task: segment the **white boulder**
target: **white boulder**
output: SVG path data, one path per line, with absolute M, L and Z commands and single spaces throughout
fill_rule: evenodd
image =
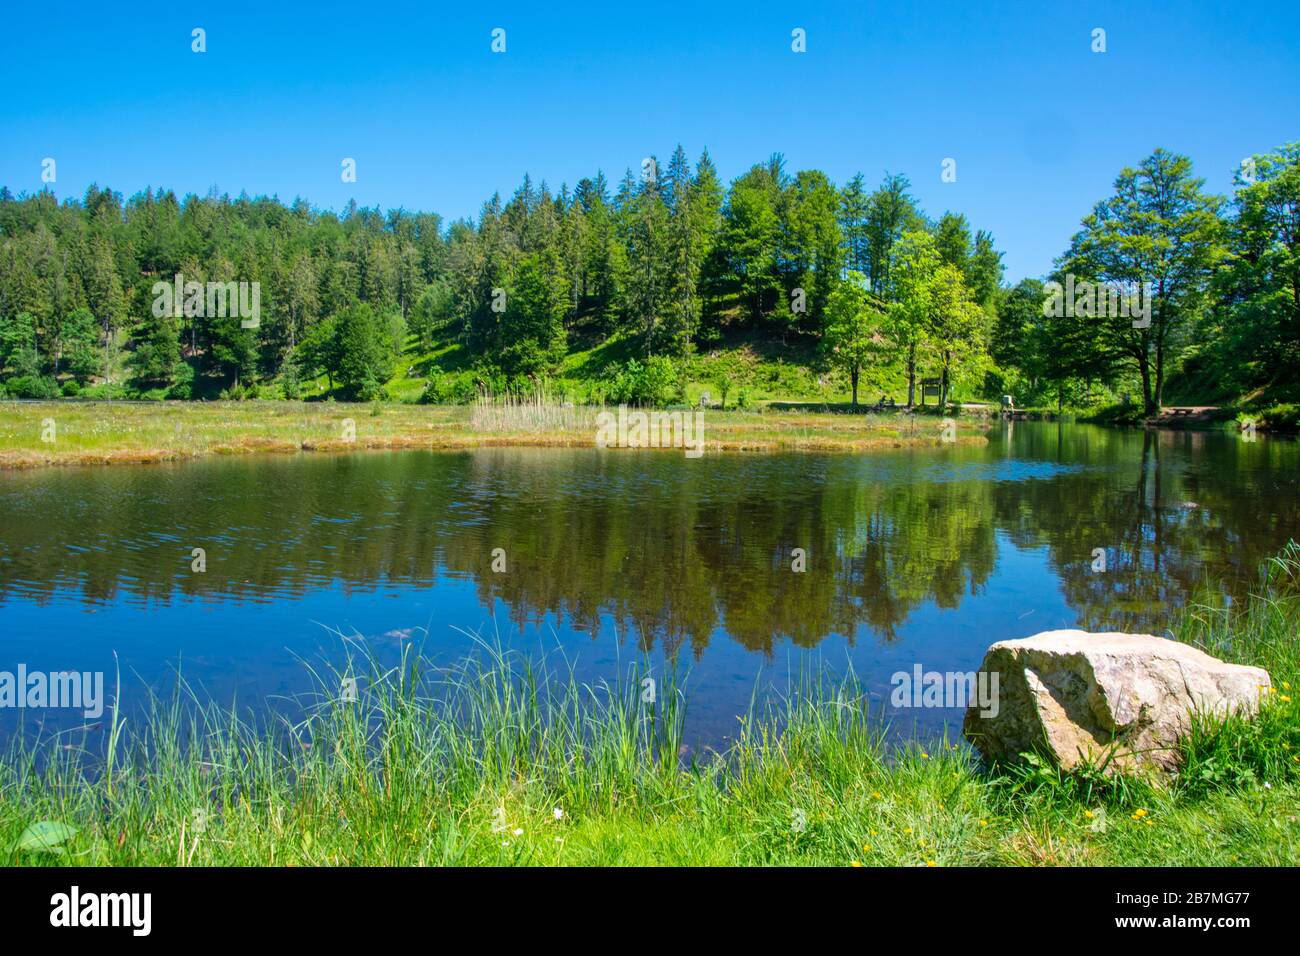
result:
M 1150 635 L 1059 630 L 993 644 L 987 651 L 980 671 L 998 674 L 999 700 L 996 709 L 969 708 L 964 721 L 964 734 L 987 759 L 1013 763 L 1023 751 L 1045 753 L 1067 770 L 1084 760 L 1111 770 L 1176 769 L 1178 740 L 1187 733 L 1194 713 L 1254 715 L 1272 683 L 1262 668 L 1225 663 L 1188 644 Z

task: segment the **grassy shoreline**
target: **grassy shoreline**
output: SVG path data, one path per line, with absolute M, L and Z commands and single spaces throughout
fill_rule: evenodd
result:
M 1293 545 L 1266 568 L 1255 597 L 1231 611 L 1198 604 L 1184 614 L 1173 633 L 1227 659 L 1266 666 L 1277 688 L 1257 720 L 1198 724 L 1184 743 L 1181 773 L 1164 784 L 1039 765 L 1015 769 L 984 768 L 964 743 L 948 740 L 888 745 L 857 684 L 808 681 L 788 701 L 745 719 L 730 751 L 681 757 L 682 695 L 664 680 L 652 707 L 643 698 L 639 670 L 614 685 L 582 686 L 485 645 L 480 656 L 433 677 L 413 652 L 396 669 L 361 671 L 359 700 L 344 703 L 335 691 L 322 694 L 306 719 L 255 726 L 220 707 L 197 705 L 184 694 L 156 703 L 147 721 L 133 724 L 108 712 L 101 732 L 82 731 L 0 749 L 0 864 L 183 865 L 1296 865 L 1300 860 L 1300 712 L 1289 693 L 1300 674 L 1300 549 Z M 52 850 L 19 846 L 29 825 L 56 826 L 60 841 Z M 344 673 L 317 672 L 321 688 L 338 688 Z
M 225 402 L 89 403 L 63 400 L 47 402 L 0 402 L 0 470 L 57 465 L 129 464 L 185 460 L 220 455 L 415 449 L 469 449 L 488 446 L 595 447 L 597 408 L 527 404 L 448 406 L 389 404 L 358 405 L 269 401 Z M 900 413 L 848 415 L 794 411 L 771 412 L 705 410 L 705 452 L 736 451 L 852 452 L 942 444 L 938 419 Z M 962 420 L 956 432 L 956 444 L 985 444 L 983 430 Z M 348 439 L 347 422 L 355 434 Z

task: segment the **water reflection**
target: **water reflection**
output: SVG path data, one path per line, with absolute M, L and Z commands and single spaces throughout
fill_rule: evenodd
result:
M 292 687 L 293 653 L 305 652 L 322 625 L 356 628 L 380 641 L 416 628 L 478 627 L 498 615 L 502 632 L 547 631 L 558 643 L 596 647 L 597 663 L 610 663 L 608 643 L 694 662 L 706 693 L 697 708 L 727 724 L 760 665 L 812 647 L 849 660 L 876 689 L 900 666 L 974 668 L 988 642 L 1058 626 L 1163 632 L 1171 613 L 1208 581 L 1221 582 L 1230 596 L 1246 593 L 1261 562 L 1297 533 L 1297 444 L 1277 439 L 1246 443 L 1226 434 L 1127 431 L 1024 422 L 994 427 L 988 446 L 909 450 L 865 456 L 711 455 L 693 461 L 673 454 L 498 448 L 465 453 L 400 453 L 204 461 L 182 465 L 46 470 L 0 476 L 0 667 L 45 656 L 47 668 L 101 666 L 109 650 L 131 649 L 135 663 L 185 658 L 260 694 Z M 190 570 L 195 547 L 206 551 L 206 573 Z M 807 552 L 807 571 L 791 571 L 794 548 Z M 492 571 L 496 548 L 505 549 L 506 572 Z M 1095 548 L 1106 554 L 1106 572 L 1092 570 Z
M 719 628 L 750 651 L 770 651 L 785 640 L 810 648 L 829 635 L 893 637 L 920 604 L 954 609 L 984 586 L 997 565 L 999 532 L 1023 549 L 1041 548 L 1083 625 L 1161 629 L 1173 607 L 1208 578 L 1223 579 L 1237 592 L 1249 584 L 1259 563 L 1296 529 L 1296 446 L 1288 441 L 1245 443 L 1220 434 L 1107 431 L 1079 426 L 1019 424 L 992 433 L 990 446 L 851 457 L 717 455 L 695 461 L 659 454 L 497 448 L 457 454 L 412 453 L 205 462 L 178 466 L 43 471 L 0 476 L 0 602 L 20 597 L 43 605 L 73 597 L 88 603 L 146 606 L 184 596 L 231 602 L 271 602 L 339 583 L 348 594 L 382 586 L 436 587 L 443 576 L 472 580 L 483 605 L 502 602 L 519 625 L 558 614 L 576 630 L 594 631 L 608 614 L 645 648 L 690 646 L 698 656 Z M 193 547 L 206 549 L 206 573 L 190 570 Z M 790 570 L 794 548 L 807 552 L 807 572 Z M 494 548 L 507 552 L 507 573 L 492 572 Z M 1106 552 L 1106 572 L 1091 570 L 1097 548 Z

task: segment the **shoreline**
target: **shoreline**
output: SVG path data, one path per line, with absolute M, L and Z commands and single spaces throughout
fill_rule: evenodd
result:
M 0 403 L 0 471 L 29 470 L 47 467 L 171 463 L 218 456 L 420 450 L 461 451 L 492 447 L 597 448 L 599 408 L 516 405 L 474 406 L 260 402 L 169 402 L 111 403 L 58 401 Z M 704 453 L 857 453 L 911 448 L 985 445 L 984 419 L 958 418 L 956 432 L 945 441 L 938 418 L 889 415 L 705 409 Z M 661 447 L 612 447 L 611 452 L 683 453 L 681 446 Z
M 330 454 L 405 450 L 464 451 L 493 447 L 598 449 L 600 407 L 527 404 L 423 405 L 397 402 L 362 404 L 268 400 L 212 402 L 85 401 L 60 399 L 47 401 L 0 400 L 0 472 L 46 468 L 177 463 L 219 456 Z M 705 408 L 704 453 L 858 453 L 987 444 L 986 432 L 1004 418 L 994 409 L 968 406 L 953 418 L 957 432 L 944 438 L 941 418 L 933 412 L 910 413 L 902 407 L 884 412 L 782 402 L 747 410 Z M 1106 428 L 1217 432 L 1228 427 L 1228 419 L 1166 416 L 1138 421 L 1111 421 L 1096 417 L 1078 417 L 1034 409 L 1016 413 L 1015 421 L 1066 421 Z M 610 447 L 603 450 L 682 453 L 677 447 Z M 1259 424 L 1257 431 L 1286 438 L 1291 432 Z M 659 411 L 686 413 L 701 411 L 678 407 Z M 352 437 L 343 437 L 349 422 Z

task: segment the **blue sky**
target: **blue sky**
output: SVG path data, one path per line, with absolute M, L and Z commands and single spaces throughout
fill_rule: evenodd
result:
M 437 211 L 449 219 L 474 214 L 492 191 L 513 192 L 525 172 L 557 188 L 603 168 L 612 182 L 649 154 L 665 160 L 679 141 L 694 160 L 706 145 L 727 181 L 779 150 L 791 169 L 821 168 L 840 184 L 860 169 L 874 185 L 886 170 L 907 174 L 926 212 L 958 211 L 996 236 L 1011 280 L 1044 273 L 1092 204 L 1107 193 L 1116 173 L 1160 146 L 1189 154 L 1211 189 L 1226 193 L 1240 158 L 1300 138 L 1300 3 L 1119 3 L 756 3 L 642 4 L 140 4 L 114 15 L 98 4 L 26 3 L 9 6 L 0 29 L 0 182 L 16 192 L 39 190 L 42 158 L 57 159 L 57 196 L 80 196 L 92 181 L 129 195 L 150 185 L 190 192 L 272 194 L 337 209 L 353 196 L 360 204 Z M 191 53 L 192 28 L 207 30 L 207 53 Z M 357 162 L 357 182 L 339 181 L 344 156 Z M 790 32 L 806 29 L 807 53 L 792 53 Z M 1106 29 L 1107 52 L 1091 52 L 1091 30 Z M 489 49 L 494 27 L 507 30 L 504 55 Z M 941 163 L 957 160 L 957 182 L 941 183 Z

